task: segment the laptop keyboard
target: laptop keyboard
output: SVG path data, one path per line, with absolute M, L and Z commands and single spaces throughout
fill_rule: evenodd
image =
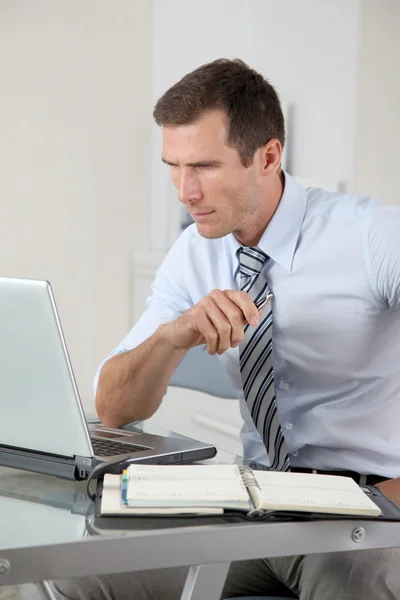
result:
M 91 438 L 92 447 L 95 455 L 102 456 L 110 456 L 114 455 L 131 453 L 146 450 L 147 448 L 141 446 L 137 446 L 130 444 L 120 442 L 116 442 L 109 440 L 105 439 Z

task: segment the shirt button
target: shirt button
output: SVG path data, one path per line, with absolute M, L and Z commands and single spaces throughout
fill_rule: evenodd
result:
M 292 454 L 292 456 L 297 456 L 298 455 L 298 451 L 294 451 L 290 454 Z
M 288 422 L 285 424 L 285 428 L 288 430 L 292 429 L 293 425 L 293 424 Z
M 289 387 L 289 385 L 287 381 L 281 381 L 280 384 L 280 388 L 284 390 L 287 390 Z

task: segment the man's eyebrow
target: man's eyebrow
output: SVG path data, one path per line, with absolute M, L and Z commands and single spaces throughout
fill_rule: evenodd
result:
M 184 167 L 185 166 L 193 167 L 210 166 L 221 166 L 222 162 L 217 160 L 206 160 L 202 161 L 198 161 L 185 163 Z M 170 166 L 178 166 L 178 164 L 170 161 L 163 157 L 162 158 L 162 162 Z
M 173 165 L 175 164 L 170 161 L 163 157 L 162 158 L 162 162 L 170 166 L 175 166 Z

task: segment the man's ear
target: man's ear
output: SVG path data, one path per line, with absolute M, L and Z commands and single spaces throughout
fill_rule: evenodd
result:
M 280 141 L 274 137 L 273 139 L 269 140 L 265 145 L 259 148 L 261 163 L 263 174 L 268 175 L 279 172 L 281 168 L 282 151 L 282 147 Z

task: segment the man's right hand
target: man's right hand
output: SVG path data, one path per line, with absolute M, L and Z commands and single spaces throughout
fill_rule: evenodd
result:
M 243 291 L 214 289 L 198 303 L 175 320 L 162 326 L 162 333 L 174 349 L 187 349 L 200 344 L 207 344 L 209 354 L 222 354 L 230 347 L 236 347 L 242 339 L 244 334 L 244 327 L 246 320 L 250 325 L 257 326 L 259 319 L 259 312 L 248 294 Z

